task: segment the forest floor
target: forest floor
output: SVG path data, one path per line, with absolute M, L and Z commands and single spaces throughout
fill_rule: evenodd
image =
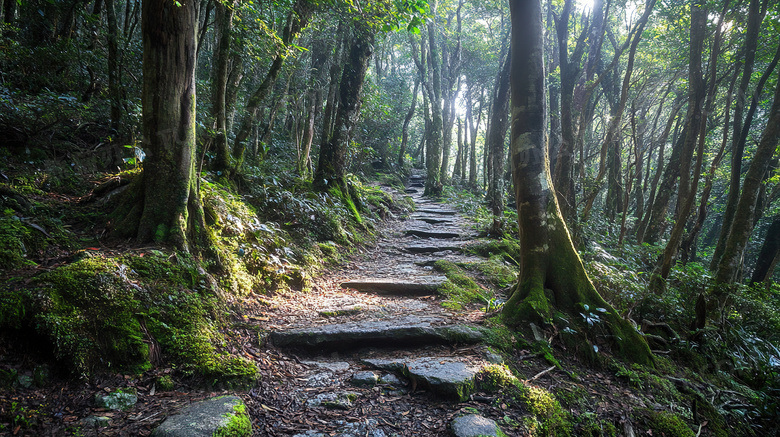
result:
M 533 407 L 508 392 L 475 390 L 462 400 L 443 397 L 416 379 L 373 367 L 364 360 L 369 358 L 410 362 L 421 357 L 447 362 L 484 363 L 493 352 L 483 344 L 406 344 L 402 339 L 379 348 L 358 340 L 338 344 L 282 347 L 274 345 L 274 334 L 334 325 L 353 326 L 376 321 L 392 325 L 421 320 L 436 326 L 462 325 L 487 329 L 498 312 L 485 302 L 452 304 L 453 296 L 427 292 L 425 287 L 447 279 L 433 266 L 439 259 L 465 266 L 485 259 L 463 253 L 463 247 L 478 240 L 472 223 L 450 207 L 420 196 L 421 188 L 412 194 L 418 212 L 404 218 L 387 221 L 376 243 L 361 248 L 342 265 L 333 266 L 313 280 L 309 292 L 288 291 L 268 296 L 251 295 L 241 306 L 231 332 L 237 352 L 257 362 L 261 376 L 257 384 L 245 389 L 204 389 L 203 380 L 177 380 L 174 390 L 164 392 L 154 384 L 162 374 L 175 374 L 175 368 L 155 369 L 140 375 L 105 374 L 86 380 L 54 379 L 43 388 L 15 388 L 3 402 L 0 416 L 15 418 L 2 433 L 21 436 L 68 435 L 97 436 L 148 436 L 164 419 L 190 403 L 216 395 L 236 394 L 246 401 L 255 436 L 393 436 L 449 436 L 452 418 L 473 412 L 495 420 L 508 436 L 532 435 L 539 422 L 529 421 Z M 624 373 L 620 376 L 612 369 L 587 367 L 558 346 L 554 352 L 561 366 L 553 366 L 537 351 L 518 349 L 503 352 L 503 359 L 525 386 L 539 387 L 555 395 L 565 411 L 571 414 L 567 427 L 577 435 L 586 424 L 612 424 L 620 434 L 652 435 L 652 431 L 632 421 L 634 409 L 667 410 L 675 407 L 656 397 L 649 384 L 638 383 Z M 95 394 L 134 387 L 139 401 L 125 412 L 95 407 Z M 405 284 L 402 292 L 357 291 L 341 284 L 355 281 Z M 477 284 L 494 302 L 506 298 L 489 281 L 476 275 Z M 370 386 L 354 386 L 353 375 L 372 370 L 380 381 Z M 447 238 L 417 237 L 414 230 L 433 237 L 440 231 L 458 235 Z M 107 417 L 109 421 L 91 426 L 84 421 L 87 417 Z M 32 368 L 26 357 L 16 358 L 13 364 Z M 332 403 L 311 400 L 349 399 L 331 409 Z M 709 435 L 705 421 L 699 435 Z

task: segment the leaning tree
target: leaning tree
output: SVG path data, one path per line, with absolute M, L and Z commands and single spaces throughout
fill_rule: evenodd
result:
M 510 0 L 512 26 L 511 53 L 511 157 L 521 243 L 520 276 L 503 311 L 503 318 L 508 325 L 517 327 L 525 323 L 567 325 L 565 337 L 571 339 L 570 345 L 582 344 L 582 331 L 590 329 L 600 329 L 620 355 L 640 363 L 651 364 L 653 360 L 652 354 L 643 336 L 626 320 L 621 317 L 599 294 L 590 280 L 575 249 L 559 208 L 551 180 L 546 133 L 546 120 L 547 114 L 543 50 L 544 48 L 541 0 Z M 582 320 L 583 316 L 598 327 L 574 321 Z M 597 348 L 587 347 L 589 353 Z

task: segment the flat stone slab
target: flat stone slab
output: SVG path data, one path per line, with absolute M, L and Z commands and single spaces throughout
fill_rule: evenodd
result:
M 341 284 L 341 288 L 350 288 L 362 292 L 368 292 L 383 295 L 410 296 L 423 296 L 436 294 L 439 287 L 446 281 L 446 276 L 428 276 L 424 281 L 406 281 L 388 278 L 381 278 L 361 279 L 348 281 Z
M 413 359 L 367 359 L 363 361 L 367 364 L 379 369 L 397 372 L 416 382 L 418 386 L 424 387 L 436 394 L 451 400 L 466 401 L 475 389 L 475 377 L 484 365 L 480 362 L 475 363 L 456 357 L 422 357 Z
M 168 417 L 165 421 L 152 432 L 151 437 L 209 437 L 230 431 L 230 436 L 242 437 L 252 435 L 251 422 L 244 403 L 238 396 L 221 396 L 194 403 L 184 408 L 178 413 Z
M 362 347 L 376 347 L 401 345 L 406 346 L 436 344 L 474 344 L 482 342 L 486 337 L 485 329 L 463 325 L 446 325 L 442 319 L 431 317 L 404 316 L 391 319 L 373 320 L 319 326 L 271 332 L 270 341 L 278 348 L 303 348 L 310 352 L 344 350 Z
M 460 237 L 460 234 L 456 232 L 438 231 L 432 231 L 417 229 L 409 229 L 404 233 L 408 236 L 416 236 L 422 238 L 426 238 L 447 239 L 456 238 Z
M 452 245 L 410 245 L 405 247 L 404 246 L 404 250 L 414 254 L 434 253 L 438 252 L 451 251 L 460 251 L 462 250 L 460 246 Z
M 477 414 L 468 414 L 470 415 L 461 416 L 454 419 L 451 424 L 452 433 L 457 437 L 497 437 L 500 435 L 504 435 L 495 421 Z
M 419 182 L 414 182 L 416 183 L 412 183 L 408 186 L 412 187 L 423 188 L 424 186 L 424 184 Z
M 457 211 L 444 209 L 422 208 L 424 209 L 420 209 L 416 210 L 416 212 L 428 214 L 435 214 L 440 215 L 453 216 L 457 214 Z
M 415 217 L 412 219 L 421 221 L 430 224 L 434 225 L 437 224 L 452 224 L 453 222 L 452 220 L 446 219 L 437 218 L 429 217 Z

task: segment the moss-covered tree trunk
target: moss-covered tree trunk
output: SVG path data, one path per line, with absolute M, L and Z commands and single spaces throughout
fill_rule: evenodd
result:
M 333 129 L 328 139 L 321 146 L 317 169 L 314 178 L 314 186 L 321 190 L 326 190 L 332 187 L 345 188 L 344 178 L 346 173 L 346 153 L 352 131 L 357 122 L 363 85 L 371 56 L 373 52 L 374 35 L 367 26 L 356 23 L 355 32 L 341 78 L 339 89 L 338 105 Z
M 424 194 L 428 196 L 436 196 L 441 194 L 442 188 L 441 174 L 442 150 L 442 131 L 443 127 L 442 112 L 442 96 L 440 56 L 436 39 L 436 0 L 430 0 L 431 17 L 428 26 L 429 54 L 428 58 L 430 75 L 430 85 L 428 89 L 431 111 L 431 122 L 428 140 L 426 146 L 426 164 L 427 174 Z
M 117 212 L 112 229 L 116 235 L 134 237 L 140 241 L 167 242 L 187 251 L 195 233 L 203 230 L 203 213 L 197 189 L 195 174 L 195 90 L 196 42 L 197 16 L 194 2 L 185 2 L 179 6 L 168 0 L 144 0 L 142 15 L 143 53 L 143 83 L 142 98 L 143 120 L 143 148 L 147 154 L 142 175 L 131 189 L 131 193 Z
M 603 319 L 604 327 L 609 331 L 612 344 L 620 355 L 640 363 L 652 363 L 652 355 L 646 342 L 630 323 L 621 318 L 611 306 L 603 300 L 593 286 L 575 249 L 563 219 L 552 187 L 546 138 L 546 106 L 541 7 L 541 0 L 512 0 L 510 4 L 512 21 L 512 74 L 511 78 L 512 98 L 512 123 L 511 144 L 513 176 L 519 221 L 521 249 L 521 268 L 519 280 L 503 311 L 503 318 L 512 327 L 528 322 L 545 323 L 552 321 L 557 311 L 566 313 L 572 321 L 584 307 L 606 309 Z
M 213 55 L 211 115 L 214 119 L 214 142 L 216 153 L 214 165 L 214 170 L 225 173 L 230 170 L 230 152 L 227 137 L 227 104 L 226 97 L 229 75 L 229 60 L 231 56 L 231 43 L 235 0 L 230 4 L 220 1 L 215 2 L 215 23 L 216 45 Z

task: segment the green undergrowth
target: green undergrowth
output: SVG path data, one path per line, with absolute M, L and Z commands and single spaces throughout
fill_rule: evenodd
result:
M 478 388 L 483 391 L 494 393 L 498 396 L 495 402 L 499 404 L 503 403 L 516 406 L 529 413 L 506 422 L 524 430 L 526 434 L 534 436 L 573 436 L 572 415 L 563 409 L 555 396 L 545 388 L 526 383 L 517 378 L 509 367 L 503 364 L 490 364 L 483 367 L 476 377 Z
M 102 371 L 139 373 L 158 366 L 175 368 L 174 377 L 194 378 L 206 384 L 231 387 L 251 385 L 259 375 L 255 363 L 245 357 L 233 335 L 235 315 L 244 300 L 263 300 L 263 295 L 281 289 L 287 292 L 307 292 L 311 277 L 330 262 L 337 262 L 355 246 L 371 239 L 379 221 L 398 209 L 391 193 L 353 177 L 348 178 L 349 194 L 312 192 L 310 183 L 288 176 L 271 177 L 259 174 L 248 174 L 245 179 L 254 183 L 242 191 L 202 179 L 201 191 L 208 228 L 218 259 L 201 259 L 163 247 L 149 247 L 126 250 L 103 250 L 92 246 L 96 241 L 71 232 L 64 222 L 86 218 L 86 223 L 105 224 L 105 213 L 61 208 L 27 179 L 14 178 L 17 185 L 3 188 L 3 211 L 0 220 L 0 268 L 8 274 L 35 264 L 53 253 L 62 254 L 60 262 L 50 268 L 31 270 L 20 276 L 6 274 L 0 283 L 0 329 L 17 342 L 35 345 L 42 358 L 56 361 L 65 374 L 90 375 Z M 174 380 L 160 384 L 172 389 Z M 41 229 L 50 235 L 44 239 Z
M 454 263 L 446 260 L 438 260 L 434 265 L 435 269 L 443 274 L 447 277 L 447 281 L 439 288 L 438 292 L 447 298 L 443 304 L 447 308 L 458 310 L 469 304 L 476 303 L 480 303 L 490 306 L 491 302 L 495 305 L 496 299 L 494 291 L 475 282 L 473 278 L 469 276 L 465 270 Z

